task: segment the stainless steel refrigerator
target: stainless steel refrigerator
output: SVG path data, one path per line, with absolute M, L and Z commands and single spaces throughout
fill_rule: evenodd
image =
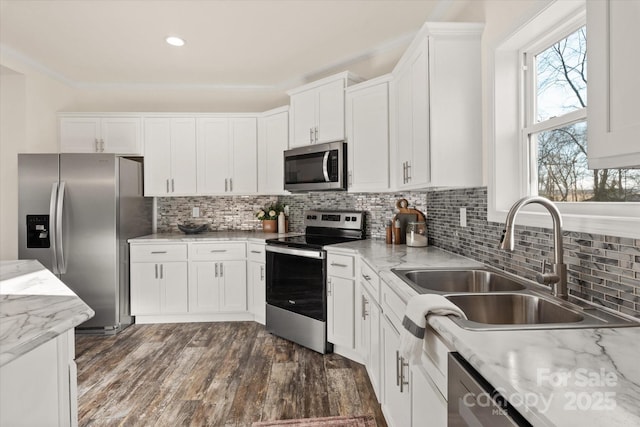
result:
M 131 323 L 129 292 L 129 253 L 127 239 L 151 233 L 152 213 L 152 199 L 143 197 L 143 165 L 141 161 L 118 157 L 111 154 L 18 154 L 19 202 L 19 259 L 38 259 L 95 311 L 96 315 L 78 328 L 113 334 Z

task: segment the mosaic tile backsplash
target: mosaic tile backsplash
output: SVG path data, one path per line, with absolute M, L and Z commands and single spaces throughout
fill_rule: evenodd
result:
M 243 196 L 158 198 L 158 214 L 157 223 L 159 232 L 177 231 L 177 224 L 183 222 L 210 223 L 212 230 L 261 230 L 261 222 L 255 218 L 255 211 L 275 201 L 289 205 L 289 231 L 304 232 L 303 211 L 309 209 L 328 209 L 361 210 L 366 212 L 366 231 L 368 238 L 384 239 L 385 222 L 396 213 L 395 204 L 399 198 L 407 198 L 409 206 L 426 213 L 430 244 L 534 280 L 544 258 L 552 260 L 552 229 L 516 226 L 516 250 L 510 253 L 499 250 L 498 244 L 504 225 L 487 221 L 487 191 L 485 187 L 473 188 L 420 192 L 376 193 L 317 192 L 283 196 Z M 640 318 L 640 240 L 584 233 L 565 232 L 564 236 L 565 260 L 568 266 L 568 286 L 571 294 Z M 458 210 L 462 207 L 467 208 L 467 228 L 460 227 Z M 192 207 L 200 207 L 200 218 L 191 218 Z

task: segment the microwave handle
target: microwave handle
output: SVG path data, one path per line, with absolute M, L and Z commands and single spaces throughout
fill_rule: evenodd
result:
M 328 163 L 330 152 L 331 151 L 327 151 L 324 153 L 323 162 L 323 173 L 325 181 L 325 182 L 329 182 L 330 181 L 328 169 Z

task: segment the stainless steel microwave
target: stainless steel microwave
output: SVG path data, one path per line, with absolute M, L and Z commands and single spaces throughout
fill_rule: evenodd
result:
M 344 141 L 316 144 L 284 151 L 284 189 L 292 192 L 307 191 L 347 190 L 347 147 Z

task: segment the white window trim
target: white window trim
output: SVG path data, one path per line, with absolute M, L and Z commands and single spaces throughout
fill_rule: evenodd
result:
M 519 199 L 529 194 L 529 167 L 528 144 L 522 134 L 525 115 L 523 99 L 521 55 L 522 47 L 529 46 L 543 34 L 547 34 L 560 25 L 584 16 L 585 0 L 552 1 L 545 8 L 489 49 L 488 70 L 486 83 L 488 98 L 488 127 L 486 136 L 488 160 L 488 220 L 501 223 L 505 221 L 508 210 Z M 635 238 L 640 238 L 640 203 L 608 203 L 588 202 L 568 203 L 557 203 L 562 214 L 564 229 L 569 231 Z M 548 228 L 552 225 L 549 214 L 542 207 L 529 205 L 518 215 L 517 224 Z

